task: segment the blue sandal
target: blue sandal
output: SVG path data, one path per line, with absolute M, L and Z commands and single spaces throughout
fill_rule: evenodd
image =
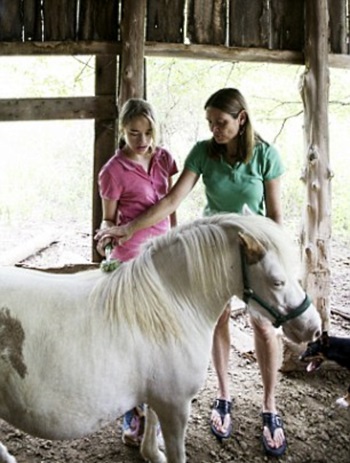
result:
M 265 412 L 266 413 L 262 413 L 263 427 L 267 427 L 270 431 L 272 438 L 276 429 L 282 428 L 284 433 L 283 422 L 281 418 L 278 414 Z M 263 434 L 262 439 L 264 449 L 267 455 L 276 457 L 280 457 L 285 453 L 287 446 L 286 438 L 284 438 L 284 442 L 281 446 L 277 448 L 269 446 L 267 440 Z
M 214 410 L 220 415 L 222 423 L 224 423 L 225 416 L 231 414 L 232 403 L 233 402 L 222 399 L 216 399 L 214 402 L 212 409 Z M 232 422 L 230 422 L 230 424 L 226 432 L 224 433 L 219 432 L 214 425 L 212 421 L 210 423 L 211 430 L 214 435 L 221 441 L 223 439 L 229 438 L 232 432 Z M 231 421 L 231 416 L 230 419 Z

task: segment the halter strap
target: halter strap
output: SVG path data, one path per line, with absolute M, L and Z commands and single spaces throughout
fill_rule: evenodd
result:
M 277 309 L 272 306 L 265 301 L 256 294 L 249 286 L 247 274 L 247 266 L 246 261 L 242 247 L 240 246 L 241 261 L 242 265 L 243 289 L 243 300 L 247 305 L 250 299 L 252 299 L 256 302 L 270 314 L 274 319 L 273 326 L 277 328 L 289 321 L 297 317 L 307 310 L 311 304 L 311 300 L 309 296 L 305 293 L 305 298 L 301 304 L 286 315 L 283 315 L 278 312 Z

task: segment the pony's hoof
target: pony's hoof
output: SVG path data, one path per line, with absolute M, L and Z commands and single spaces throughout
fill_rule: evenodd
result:
M 1 443 L 0 444 L 0 461 L 2 461 L 5 463 L 17 463 L 17 460 L 8 452 L 6 447 Z
M 346 408 L 350 406 L 349 405 L 348 401 L 344 398 L 343 397 L 336 400 L 336 404 L 342 408 Z
M 151 460 L 148 456 L 148 458 L 142 455 L 144 460 L 149 463 L 167 463 L 167 459 L 164 453 L 160 451 L 156 458 L 151 458 Z

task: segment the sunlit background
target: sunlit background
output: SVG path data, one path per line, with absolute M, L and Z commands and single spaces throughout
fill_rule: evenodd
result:
M 219 88 L 230 86 L 239 88 L 248 101 L 256 129 L 264 139 L 276 145 L 287 169 L 283 181 L 283 205 L 287 225 L 297 231 L 300 223 L 306 189 L 300 180 L 300 173 L 304 165 L 305 151 L 303 143 L 303 110 L 299 89 L 299 81 L 304 68 L 300 66 L 268 64 L 234 63 L 213 61 L 162 59 L 147 59 L 147 99 L 154 105 L 159 121 L 160 142 L 170 150 L 181 168 L 188 152 L 196 141 L 210 136 L 203 108 L 208 97 Z M 56 226 L 66 231 L 77 227 L 82 232 L 92 234 L 92 180 L 94 128 L 94 120 L 70 121 L 0 122 L 0 226 L 2 231 L 10 229 L 12 234 L 27 227 L 45 228 Z M 94 58 L 89 56 L 77 57 L 0 57 L 0 98 L 34 98 L 88 96 L 94 96 Z M 350 124 L 350 70 L 331 69 L 329 117 L 330 143 L 330 163 L 335 175 L 332 184 L 332 212 L 333 236 L 349 241 L 350 215 L 350 194 L 348 169 L 350 152 L 348 140 L 348 128 Z M 204 202 L 202 187 L 200 182 L 178 209 L 179 223 L 201 215 Z

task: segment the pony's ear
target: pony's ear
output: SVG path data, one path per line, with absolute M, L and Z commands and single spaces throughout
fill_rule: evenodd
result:
M 261 260 L 266 254 L 266 250 L 261 243 L 250 235 L 242 232 L 238 232 L 238 236 L 239 242 L 242 248 L 247 260 L 248 264 L 255 264 Z
M 254 214 L 247 204 L 244 204 L 242 208 L 242 215 L 246 216 L 249 215 L 254 215 Z

